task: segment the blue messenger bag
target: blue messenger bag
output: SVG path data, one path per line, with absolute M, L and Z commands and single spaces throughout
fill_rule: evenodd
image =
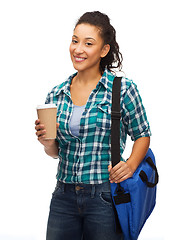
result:
M 138 239 L 138 237 L 146 221 L 152 212 L 155 206 L 156 202 L 156 186 L 158 182 L 159 178 L 157 170 L 155 163 L 155 158 L 153 153 L 150 147 L 145 157 L 135 172 L 132 177 L 120 183 L 111 183 L 111 193 L 115 211 L 116 215 L 116 221 L 119 221 L 124 237 L 124 240 L 134 240 Z M 120 120 L 121 116 L 120 111 L 120 101 L 121 77 L 115 77 L 113 83 L 112 97 L 111 128 L 111 157 L 112 167 L 113 167 L 120 162 Z

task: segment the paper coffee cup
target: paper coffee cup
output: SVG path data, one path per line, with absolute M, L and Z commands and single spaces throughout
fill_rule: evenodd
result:
M 57 128 L 56 130 L 56 124 L 57 108 L 55 104 L 43 104 L 45 105 L 41 105 L 37 106 L 37 109 L 38 119 L 40 119 L 40 123 L 43 124 L 44 124 L 46 131 L 46 139 L 55 139 L 56 137 Z

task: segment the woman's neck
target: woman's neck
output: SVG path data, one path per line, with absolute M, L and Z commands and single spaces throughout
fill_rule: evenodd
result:
M 72 80 L 70 87 L 71 96 L 73 104 L 79 106 L 85 105 L 86 104 L 93 89 L 95 89 L 98 83 L 101 78 L 101 75 L 99 71 L 96 72 L 95 70 L 93 71 L 78 71 L 78 73 Z
M 78 71 L 78 74 L 76 75 L 75 82 L 76 80 L 79 84 L 87 86 L 85 85 L 91 85 L 97 83 L 99 82 L 97 81 L 99 81 L 101 77 L 101 74 L 98 68 L 96 71 L 95 69 L 91 70 L 93 69 L 89 70 L 83 71 Z

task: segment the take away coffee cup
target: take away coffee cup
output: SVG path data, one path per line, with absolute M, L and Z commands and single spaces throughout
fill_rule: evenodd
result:
M 55 139 L 56 137 L 57 128 L 56 130 L 56 124 L 57 108 L 55 104 L 43 104 L 45 105 L 41 105 L 37 106 L 37 109 L 38 119 L 40 119 L 40 123 L 43 124 L 44 124 L 46 131 L 46 139 Z

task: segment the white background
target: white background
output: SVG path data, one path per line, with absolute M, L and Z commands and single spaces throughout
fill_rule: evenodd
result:
M 175 63 L 176 47 L 175 22 L 176 22 L 174 1 L 168 0 L 125 0 L 97 1 L 93 0 L 85 1 L 77 0 L 73 1 L 35 0 L 0 0 L 0 78 L 1 82 L 0 95 L 1 112 L 0 123 L 1 149 L 0 154 L 0 240 L 44 240 L 51 194 L 54 189 L 56 181 L 55 177 L 57 168 L 57 161 L 47 156 L 35 136 L 34 123 L 37 117 L 35 106 L 43 103 L 48 92 L 56 85 L 62 82 L 74 72 L 68 50 L 74 25 L 78 17 L 87 11 L 98 10 L 108 14 L 117 32 L 117 40 L 124 58 L 123 67 L 127 77 L 134 80 L 137 85 L 143 100 L 147 113 L 153 135 L 151 141 L 151 146 L 156 156 L 157 164 L 160 175 L 160 182 L 158 186 L 157 204 L 155 209 L 142 231 L 139 240 L 153 240 L 174 239 L 175 233 L 175 221 L 170 218 L 176 214 L 175 199 L 175 118 Z M 127 146 L 126 156 L 130 152 L 131 142 Z

